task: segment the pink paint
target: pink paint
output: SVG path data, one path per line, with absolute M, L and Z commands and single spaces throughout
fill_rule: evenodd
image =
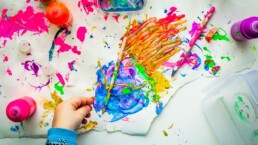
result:
M 192 27 L 190 31 L 189 32 L 189 33 L 191 36 L 192 37 L 196 31 L 200 26 L 200 24 L 199 23 L 193 22 L 192 25 Z
M 94 1 L 91 1 L 91 2 L 88 0 L 80 0 L 78 3 L 78 7 L 82 8 L 80 7 L 82 7 L 86 14 L 92 13 L 94 10 L 93 8 L 95 5 Z
M 70 74 L 69 73 L 65 75 L 65 79 L 68 83 L 69 82 Z
M 56 75 L 59 80 L 60 83 L 64 86 L 65 86 L 65 82 L 63 76 L 58 72 L 57 71 Z
M 175 62 L 177 63 L 166 62 L 162 64 L 163 66 L 172 68 L 179 67 L 184 67 L 182 66 L 187 65 L 191 67 L 193 68 L 191 69 L 195 69 L 199 67 L 201 63 L 201 60 L 199 56 L 195 53 L 191 54 L 193 53 L 189 53 L 186 55 L 185 53 L 181 53 L 183 54 L 181 55 L 179 61 Z
M 30 0 L 26 0 L 26 3 L 30 3 Z
M 104 15 L 104 20 L 108 21 L 107 20 L 109 15 L 109 13 L 106 13 L 105 17 Z
M 7 62 L 8 60 L 8 56 L 6 56 L 4 55 L 3 63 Z
M 38 64 L 33 61 L 26 61 L 23 63 L 21 64 L 24 65 L 24 69 L 28 71 L 32 71 L 34 73 L 31 75 L 35 75 L 37 78 L 38 74 L 39 68 L 42 66 Z
M 118 20 L 120 15 L 118 14 L 114 14 L 113 17 L 119 24 L 119 20 Z
M 19 36 L 23 35 L 27 32 L 29 31 L 35 34 L 39 34 L 44 32 L 48 32 L 48 26 L 49 26 L 46 20 L 45 15 L 43 12 L 35 12 L 32 6 L 28 6 L 25 11 L 20 10 L 15 16 L 12 16 L 8 17 L 7 14 L 7 9 L 5 9 L 2 11 L 2 15 L 0 19 L 0 38 L 6 38 L 13 39 L 14 36 Z
M 9 76 L 12 76 L 12 71 L 8 68 L 6 71 Z
M 6 114 L 9 119 L 14 122 L 20 122 L 28 118 L 34 114 L 36 110 L 37 106 L 35 100 L 30 97 L 29 97 L 26 96 L 19 99 L 13 101 L 9 103 L 6 109 Z
M 77 38 L 83 43 L 85 39 L 85 34 L 86 36 L 87 31 L 86 27 L 79 27 L 77 31 Z

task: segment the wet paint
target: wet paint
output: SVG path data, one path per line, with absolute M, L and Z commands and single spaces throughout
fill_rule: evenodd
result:
M 94 5 L 95 7 L 94 1 L 86 0 L 79 0 L 78 2 L 78 6 L 82 11 L 82 8 L 87 15 L 94 12 Z
M 9 68 L 9 66 L 6 71 L 9 76 L 12 76 L 12 72 Z
M 51 47 L 49 51 L 49 61 L 52 61 L 53 57 L 54 50 L 55 48 L 55 44 L 53 40 Z M 57 32 L 54 37 L 54 41 L 65 29 L 66 28 L 60 28 Z
M 168 61 L 170 57 L 179 52 L 181 50 L 177 47 L 182 44 L 181 40 L 177 35 L 182 31 L 186 30 L 186 27 L 182 26 L 186 21 L 185 15 L 181 14 L 181 15 L 176 14 L 176 8 L 172 7 L 169 12 L 165 18 L 158 19 L 154 17 L 148 19 L 142 22 L 138 22 L 137 20 L 132 20 L 131 27 L 129 31 L 127 36 L 127 40 L 125 50 L 124 57 L 129 55 L 138 61 L 138 63 L 144 67 L 147 74 L 149 75 L 160 67 L 163 63 Z M 174 37 L 173 41 L 170 40 Z
M 168 133 L 164 130 L 163 129 L 163 134 L 164 136 L 168 136 Z
M 113 0 L 98 0 L 100 8 L 104 11 L 107 12 L 115 12 L 130 11 L 134 11 L 141 10 L 144 5 L 144 0 L 119 0 L 121 1 Z
M 29 83 L 31 87 L 32 87 L 36 90 L 37 90 L 41 91 L 42 89 L 43 88 L 49 85 L 51 81 L 51 79 L 48 79 L 48 81 L 42 85 L 36 86 Z
M 37 35 L 41 33 L 48 32 L 48 29 L 49 25 L 46 20 L 45 15 L 43 12 L 36 12 L 32 6 L 28 6 L 25 11 L 20 10 L 15 16 L 7 16 L 7 9 L 3 9 L 2 12 L 2 14 L 0 18 L 0 26 L 1 24 L 0 31 L 0 38 L 4 38 L 13 39 L 15 35 L 16 36 L 20 36 L 23 35 L 28 32 L 32 32 L 35 35 Z
M 74 64 L 77 62 L 74 60 L 70 62 L 68 62 L 68 69 L 69 67 L 70 71 L 74 71 L 77 72 L 78 70 L 74 68 Z
M 207 55 L 205 56 L 204 65 L 204 69 L 210 73 L 211 74 L 215 76 L 219 72 L 221 67 L 217 65 L 216 65 L 215 61 L 214 61 L 212 56 L 211 55 Z
M 207 47 L 203 47 L 203 50 L 209 52 L 207 53 L 211 54 L 211 52 Z
M 54 87 L 56 90 L 57 91 L 62 95 L 64 95 L 64 89 L 63 91 L 64 87 L 65 86 L 60 85 L 59 86 L 60 82 L 56 82 L 58 83 L 55 83 Z
M 78 130 L 80 132 L 84 132 L 82 133 L 88 132 L 92 130 L 96 127 L 98 123 L 93 121 L 91 121 L 85 125 L 80 127 Z
M 251 106 L 248 106 L 244 101 L 243 97 L 239 95 L 238 94 L 237 99 L 234 103 L 234 108 L 239 118 L 244 121 L 248 123 L 250 123 L 249 119 L 250 117 L 249 111 Z
M 162 102 L 158 102 L 156 105 L 156 114 L 158 115 L 162 112 L 163 108 L 164 107 Z
M 56 75 L 56 76 L 61 84 L 64 86 L 65 86 L 65 82 L 64 78 L 61 73 L 57 72 Z
M 220 28 L 218 28 L 218 31 L 213 35 L 212 40 L 216 41 L 217 40 L 221 40 L 229 42 L 230 42 L 232 41 L 228 38 L 227 33 L 224 29 Z
M 23 65 L 25 70 L 30 71 L 34 74 L 31 75 L 36 75 L 34 76 L 38 77 L 38 74 L 39 68 L 42 66 L 38 64 L 32 60 L 33 61 L 27 60 L 29 61 L 25 61 L 25 62 L 21 64 Z
M 231 61 L 231 58 L 228 56 L 221 56 L 222 61 L 224 59 L 226 59 L 227 61 Z
M 253 46 L 252 49 L 253 51 L 257 51 L 257 50 L 256 46 Z
M 188 33 L 190 34 L 191 38 L 200 26 L 200 24 L 195 22 L 193 22 L 192 25 L 191 29 Z
M 81 42 L 82 44 L 84 42 L 87 31 L 86 27 L 79 27 L 77 31 L 77 37 Z

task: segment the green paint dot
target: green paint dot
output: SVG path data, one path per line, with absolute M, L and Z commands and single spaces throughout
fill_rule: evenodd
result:
M 221 59 L 227 59 L 227 61 L 231 61 L 231 58 L 227 56 L 221 56 Z
M 131 93 L 131 90 L 128 88 L 124 88 L 122 91 L 123 94 L 126 95 Z
M 207 47 L 203 47 L 203 50 L 208 52 L 211 53 L 211 52 Z
M 252 48 L 253 51 L 257 51 L 257 49 L 254 45 Z
M 229 42 L 231 42 L 229 38 L 228 39 L 227 34 L 225 30 L 221 28 L 217 29 L 220 30 L 225 34 L 221 34 L 218 32 L 216 32 L 212 38 L 212 40 L 216 40 L 214 41 L 219 40 L 223 40 Z

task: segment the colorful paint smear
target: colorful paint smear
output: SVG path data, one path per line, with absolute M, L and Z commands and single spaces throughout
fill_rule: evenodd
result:
M 129 59 L 126 59 L 121 62 L 114 87 L 111 91 L 111 95 L 108 106 L 106 106 L 106 113 L 113 115 L 111 122 L 113 122 L 123 118 L 130 114 L 133 114 L 139 111 L 148 106 L 149 102 L 148 98 L 145 93 L 141 88 L 145 87 L 144 79 L 137 75 L 137 68 L 133 66 L 125 66 Z M 105 65 L 98 70 L 97 73 L 98 78 L 97 81 L 97 86 L 96 90 L 95 95 L 94 107 L 97 112 L 101 112 L 104 107 L 106 97 L 108 92 L 107 87 L 110 83 L 113 73 L 115 65 L 113 61 L 106 66 Z
M 246 99 L 242 97 L 244 96 L 239 95 L 238 94 L 237 99 L 234 103 L 234 108 L 236 112 L 240 119 L 248 123 L 252 123 L 250 121 L 251 116 L 250 112 L 251 112 L 250 110 L 252 106 L 250 106 L 243 100 Z
M 60 83 L 64 86 L 65 86 L 65 82 L 64 78 L 61 73 L 57 72 L 56 75 Z
M 74 68 L 74 64 L 77 62 L 74 60 L 70 62 L 68 62 L 68 69 L 69 67 L 70 71 L 74 71 L 77 72 L 78 70 Z
M 224 29 L 220 28 L 218 28 L 218 31 L 213 35 L 212 40 L 216 41 L 217 40 L 221 40 L 229 42 L 230 42 L 232 41 L 228 38 L 227 33 Z M 222 35 L 221 33 L 222 31 Z
M 63 91 L 64 87 L 65 86 L 60 85 L 59 86 L 60 82 L 57 82 L 54 86 L 54 87 L 62 96 L 64 93 L 64 89 Z
M 13 39 L 15 35 L 16 36 L 20 36 L 23 35 L 27 32 L 32 32 L 35 36 L 35 34 L 39 34 L 44 32 L 48 32 L 48 29 L 49 25 L 46 20 L 45 15 L 43 12 L 35 12 L 34 8 L 32 6 L 28 6 L 25 11 L 20 10 L 15 16 L 7 16 L 7 9 L 3 9 L 2 12 L 2 14 L 0 18 L 0 38 L 4 38 Z
M 35 88 L 35 90 L 37 90 L 41 91 L 42 89 L 43 88 L 49 85 L 51 81 L 51 79 L 48 79 L 48 80 L 45 84 L 37 86 L 33 85 L 29 83 L 31 87 Z
M 215 61 L 214 61 L 212 56 L 211 55 L 207 55 L 205 56 L 204 65 L 204 69 L 210 73 L 211 74 L 215 76 L 219 72 L 221 67 L 217 65 L 216 65 Z
M 142 9 L 142 8 L 144 5 L 144 0 L 119 0 L 121 1 L 113 0 L 99 0 L 99 4 L 101 9 L 108 12 L 112 12 L 129 11 L 134 11 Z
M 38 64 L 33 61 L 27 60 L 29 61 L 25 61 L 25 62 L 21 64 L 23 65 L 25 70 L 33 72 L 32 76 L 33 75 L 36 75 L 34 76 L 38 77 L 38 74 L 39 68 L 42 66 Z
M 221 59 L 226 59 L 227 61 L 231 61 L 231 58 L 228 56 L 221 56 Z
M 81 126 L 78 130 L 78 132 L 84 132 L 82 133 L 89 132 L 91 130 L 92 130 L 96 127 L 98 123 L 93 121 L 90 121 L 89 123 L 83 126 Z
M 144 67 L 147 74 L 152 75 L 150 74 L 156 71 L 163 63 L 168 61 L 170 57 L 179 52 L 181 50 L 177 47 L 182 44 L 181 38 L 177 37 L 178 33 L 186 29 L 186 27 L 180 26 L 186 22 L 185 15 L 178 15 L 174 12 L 177 10 L 175 7 L 172 7 L 167 15 L 167 17 L 159 19 L 155 18 L 151 18 L 141 23 L 135 20 L 132 22 L 130 31 L 127 35 L 127 39 L 124 56 L 130 55 L 138 61 L 138 63 Z M 176 37 L 173 40 L 172 37 Z

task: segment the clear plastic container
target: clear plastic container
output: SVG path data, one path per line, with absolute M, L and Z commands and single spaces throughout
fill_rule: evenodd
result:
M 239 75 L 235 75 L 216 83 L 210 86 L 215 86 L 207 92 L 208 96 L 203 100 L 203 110 L 207 119 L 209 122 L 219 141 L 223 145 L 258 145 L 258 82 L 258 71 L 252 71 L 245 74 Z

